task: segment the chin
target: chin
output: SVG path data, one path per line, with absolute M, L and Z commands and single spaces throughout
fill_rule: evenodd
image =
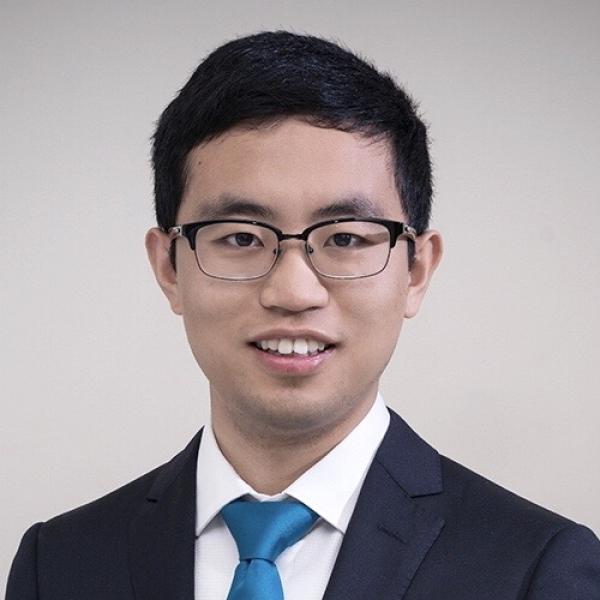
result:
M 347 402 L 349 396 L 336 394 L 336 398 L 328 398 L 326 402 L 322 402 L 324 394 L 321 394 L 321 399 L 316 398 L 314 393 L 309 394 L 291 390 L 282 393 L 270 394 L 271 398 L 259 397 L 255 396 L 250 399 L 247 395 L 244 402 L 247 423 L 254 422 L 256 429 L 271 436 L 276 435 L 287 437 L 308 436 L 320 435 L 325 431 L 333 429 L 340 423 L 348 419 L 352 409 L 352 404 Z

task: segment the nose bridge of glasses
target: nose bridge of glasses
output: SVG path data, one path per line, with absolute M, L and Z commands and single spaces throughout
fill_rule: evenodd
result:
M 295 234 L 287 234 L 283 233 L 278 236 L 279 244 L 279 249 L 278 254 L 281 255 L 283 251 L 281 247 L 281 242 L 286 241 L 294 240 L 298 240 L 304 242 L 305 251 L 308 253 L 312 253 L 312 249 L 308 243 L 308 234 L 305 230 L 304 232 Z
M 294 234 L 290 234 L 282 233 L 278 236 L 280 242 L 283 241 L 294 239 L 305 241 L 307 240 L 308 234 L 305 230 L 304 232 Z
M 295 234 L 282 234 L 278 237 L 279 243 L 276 252 L 275 262 L 280 264 L 282 256 L 284 253 L 284 247 L 282 246 L 282 242 L 287 242 L 295 240 L 302 242 L 304 258 L 303 260 L 307 263 L 308 267 L 313 271 L 315 270 L 310 256 L 314 250 L 309 246 L 307 238 L 308 237 L 306 232 Z M 272 267 L 277 268 L 275 264 Z

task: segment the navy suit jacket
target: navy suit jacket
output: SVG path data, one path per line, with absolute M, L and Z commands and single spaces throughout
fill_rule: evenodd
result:
M 390 425 L 368 472 L 324 596 L 328 600 L 600 600 L 600 543 L 591 530 L 524 500 L 437 453 L 410 429 L 401 418 L 392 412 Z M 30 528 L 23 537 L 9 577 L 6 600 L 194 600 L 194 575 L 196 459 L 201 431 L 180 454 L 168 463 L 99 500 Z

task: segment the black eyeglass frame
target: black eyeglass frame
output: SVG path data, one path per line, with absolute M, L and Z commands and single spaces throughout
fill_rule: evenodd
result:
M 369 277 L 379 274 L 386 268 L 389 261 L 391 250 L 396 244 L 399 237 L 405 237 L 411 246 L 418 236 L 414 228 L 402 222 L 386 219 L 366 217 L 345 217 L 341 218 L 323 221 L 313 224 L 297 234 L 288 234 L 273 225 L 259 221 L 242 219 L 219 219 L 180 224 L 169 228 L 166 232 L 169 236 L 172 243 L 179 237 L 187 239 L 190 249 L 194 252 L 198 266 L 205 275 L 213 278 L 230 281 L 247 281 L 259 279 L 269 274 L 273 269 L 282 253 L 281 242 L 287 240 L 294 239 L 303 240 L 309 264 L 316 273 L 321 276 L 334 279 L 357 279 Z M 275 253 L 275 258 L 270 268 L 264 273 L 258 276 L 243 278 L 220 277 L 206 272 L 202 267 L 196 251 L 196 233 L 203 227 L 221 223 L 235 223 L 259 226 L 269 229 L 277 236 L 278 244 Z M 367 222 L 379 224 L 387 228 L 390 234 L 389 241 L 390 248 L 384 266 L 378 271 L 369 275 L 349 276 L 338 276 L 321 273 L 312 262 L 310 255 L 314 250 L 308 245 L 308 237 L 312 231 L 321 227 L 346 222 Z M 409 247 L 409 259 L 414 253 L 414 247 Z

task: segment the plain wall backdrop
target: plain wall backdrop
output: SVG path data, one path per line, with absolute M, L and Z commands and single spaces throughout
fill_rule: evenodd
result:
M 104 494 L 171 458 L 208 418 L 208 387 L 188 348 L 181 321 L 170 312 L 148 266 L 143 245 L 144 232 L 154 224 L 149 140 L 157 117 L 208 51 L 232 37 L 274 27 L 336 38 L 391 73 L 414 95 L 430 128 L 436 183 L 433 225 L 445 235 L 446 254 L 418 317 L 406 323 L 395 355 L 381 386 L 385 400 L 438 450 L 529 499 L 600 531 L 600 364 L 600 35 L 600 2 L 568 1 L 303 1 L 35 2 L 5 0 L 0 10 L 1 120 L 0 126 L 1 286 L 0 538 L 0 582 L 4 580 L 25 528 Z

